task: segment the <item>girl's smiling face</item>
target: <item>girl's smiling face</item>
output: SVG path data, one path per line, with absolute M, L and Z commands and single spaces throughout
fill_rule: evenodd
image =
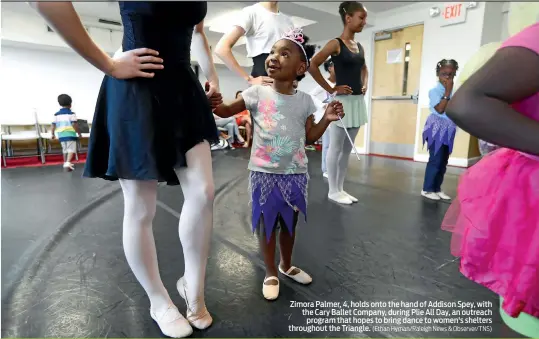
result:
M 299 75 L 304 74 L 307 70 L 307 66 L 306 61 L 302 60 L 303 56 L 300 47 L 296 45 L 296 43 L 286 39 L 281 39 L 274 44 L 270 53 L 266 60 L 266 69 L 268 76 L 276 80 L 287 81 L 293 81 Z

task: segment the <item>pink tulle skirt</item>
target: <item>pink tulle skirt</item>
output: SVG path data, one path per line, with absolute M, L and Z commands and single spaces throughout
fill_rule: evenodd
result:
M 472 167 L 461 177 L 458 189 L 458 196 L 450 207 L 443 221 L 442 229 L 453 232 L 451 243 L 451 251 L 453 255 L 461 257 L 460 264 L 460 272 L 469 279 L 486 287 L 504 298 L 502 309 L 513 318 L 523 312 L 539 318 L 539 157 L 528 155 L 510 149 L 500 149 L 484 157 L 479 163 Z

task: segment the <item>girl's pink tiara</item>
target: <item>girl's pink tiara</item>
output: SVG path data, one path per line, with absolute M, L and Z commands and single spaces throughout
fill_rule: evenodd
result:
M 289 40 L 297 44 L 301 49 L 305 57 L 307 63 L 307 67 L 309 67 L 309 59 L 305 50 L 302 44 L 305 42 L 305 41 L 302 28 L 294 28 L 283 36 L 283 39 Z

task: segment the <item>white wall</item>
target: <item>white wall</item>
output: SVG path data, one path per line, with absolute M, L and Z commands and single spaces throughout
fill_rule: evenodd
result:
M 99 89 L 104 75 L 75 53 L 68 51 L 52 51 L 22 47 L 2 45 L 2 66 L 0 70 L 0 91 L 1 95 L 0 106 L 0 123 L 11 121 L 13 113 L 32 112 L 34 106 L 46 123 L 58 109 L 57 96 L 63 93 L 69 94 L 73 99 L 73 109 L 81 119 L 92 120 Z M 217 70 L 219 75 L 221 90 L 226 101 L 233 99 L 236 91 L 245 89 L 246 85 L 244 81 L 223 66 L 218 65 Z M 204 75 L 200 74 L 201 83 L 205 82 Z
M 1 36 L 2 40 L 7 41 L 44 46 L 54 47 L 67 50 L 69 49 L 63 40 L 54 32 L 48 32 L 46 23 L 35 11 L 29 10 L 22 12 L 18 12 L 10 10 L 2 10 L 2 23 Z M 106 52 L 113 53 L 121 47 L 123 33 L 121 27 L 106 25 L 99 23 L 96 18 L 84 17 L 80 17 L 87 28 L 90 35 L 95 42 Z M 252 65 L 251 59 L 247 58 L 233 50 L 233 52 L 239 64 L 243 66 L 248 66 Z M 222 64 L 224 63 L 214 55 L 215 63 Z M 196 61 L 193 57 L 191 61 Z
M 16 112 L 30 111 L 35 107 L 40 115 L 44 114 L 44 119 L 50 120 L 50 116 L 58 110 L 57 95 L 64 93 L 69 94 L 73 99 L 73 110 L 83 119 L 92 120 L 96 100 L 101 82 L 103 78 L 103 74 L 74 53 L 68 52 L 55 52 L 6 46 L 2 45 L 2 67 L 0 71 L 0 92 L 2 96 L 0 103 L 0 122 L 10 118 Z

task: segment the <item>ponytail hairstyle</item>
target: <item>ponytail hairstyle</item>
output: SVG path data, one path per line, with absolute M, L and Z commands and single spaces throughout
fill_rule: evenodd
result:
M 344 1 L 346 2 L 342 2 L 339 6 L 339 13 L 341 17 L 343 24 L 346 24 L 346 15 L 348 15 L 352 16 L 355 12 L 360 11 L 366 12 L 364 5 L 359 2 L 355 1 Z
M 436 68 L 436 75 L 438 76 L 440 71 L 442 67 L 447 66 L 451 66 L 456 69 L 454 70 L 457 71 L 458 71 L 459 68 L 458 63 L 456 60 L 452 59 L 443 59 L 437 63 Z

